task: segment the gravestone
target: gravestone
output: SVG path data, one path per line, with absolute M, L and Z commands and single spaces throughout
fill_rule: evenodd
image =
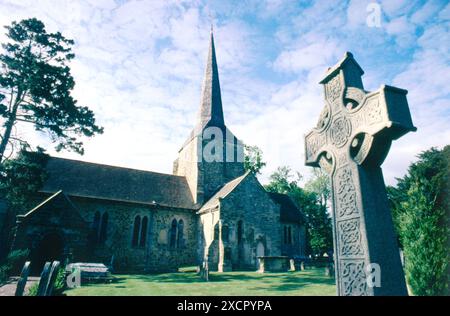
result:
M 290 268 L 289 266 L 289 271 L 294 272 L 292 271 L 296 271 L 295 264 L 295 263 L 294 259 L 289 259 L 289 264 Z
M 50 272 L 46 289 L 45 296 L 51 296 L 53 291 L 54 286 L 59 269 L 60 265 L 60 262 L 58 261 L 53 261 Z
M 37 296 L 45 296 L 47 288 L 48 282 L 50 276 L 50 272 L 52 267 L 52 263 L 50 262 L 46 262 L 43 269 L 41 273 L 38 287 Z
M 415 131 L 411 118 L 406 97 L 408 91 L 385 85 L 373 92 L 365 91 L 361 78 L 364 72 L 354 59 L 351 53 L 346 53 L 343 59 L 335 66 L 329 69 L 325 77 L 320 83 L 324 85 L 325 104 L 316 127 L 305 136 L 305 159 L 306 165 L 323 168 L 331 177 L 335 268 L 338 295 L 407 295 L 406 287 L 381 168 L 380 167 L 388 152 L 392 141 L 411 131 Z M 376 286 L 378 282 L 367 282 L 368 279 L 377 278 L 377 267 L 380 268 L 380 287 Z
M 24 291 L 28 278 L 30 270 L 30 263 L 29 261 L 25 262 L 25 263 L 21 272 L 21 274 L 16 287 L 15 296 L 23 296 Z

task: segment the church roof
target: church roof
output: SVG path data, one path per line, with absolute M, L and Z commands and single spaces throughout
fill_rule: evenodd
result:
M 216 193 L 204 204 L 198 212 L 199 213 L 201 213 L 215 207 L 219 203 L 220 199 L 224 198 L 236 188 L 236 187 L 251 173 L 247 171 L 246 173 L 241 176 L 234 179 L 227 183 Z
M 75 196 L 145 204 L 158 205 L 180 208 L 191 209 L 195 208 L 193 200 L 187 181 L 185 177 L 140 170 L 93 163 L 54 157 L 50 157 L 46 167 L 48 174 L 48 178 L 41 192 L 54 193 L 62 189 L 68 196 Z
M 280 205 L 280 220 L 286 222 L 300 222 L 305 223 L 305 217 L 301 211 L 293 201 L 287 194 L 276 193 L 272 192 L 268 192 L 273 201 L 279 205 Z

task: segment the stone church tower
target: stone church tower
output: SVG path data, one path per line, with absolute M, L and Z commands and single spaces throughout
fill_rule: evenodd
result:
M 202 91 L 201 101 L 197 121 L 190 135 L 179 151 L 179 157 L 174 161 L 173 175 L 185 176 L 187 180 L 192 193 L 194 202 L 198 205 L 202 205 L 206 201 L 226 183 L 244 174 L 243 153 L 243 144 L 231 132 L 225 125 L 222 104 L 218 70 L 213 34 L 211 30 L 209 50 Z

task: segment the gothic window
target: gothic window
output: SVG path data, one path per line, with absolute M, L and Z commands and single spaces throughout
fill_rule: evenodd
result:
M 243 232 L 244 234 L 243 227 L 243 221 L 241 220 L 238 221 L 237 230 L 237 238 L 238 244 L 242 244 L 243 240 Z
M 98 240 L 100 225 L 100 213 L 101 212 L 97 211 L 94 216 L 94 219 L 92 227 L 93 231 L 93 241 L 95 242 L 99 241 Z
M 291 226 L 288 226 L 288 244 L 292 244 L 292 237 L 291 230 Z
M 133 231 L 132 246 L 134 246 L 134 247 L 138 245 L 140 228 L 141 224 L 141 219 L 139 215 L 135 217 Z
M 175 220 L 174 218 L 171 225 L 170 234 L 170 242 L 169 244 L 171 248 L 175 248 L 176 247 L 177 233 L 177 226 L 178 226 L 176 218 Z
M 178 232 L 177 243 L 177 247 L 179 248 L 183 247 L 184 243 L 184 223 L 182 219 L 180 219 L 178 223 Z
M 284 244 L 291 244 L 293 243 L 292 232 L 292 227 L 287 225 L 283 227 L 283 236 Z
M 229 240 L 229 229 L 228 225 L 223 225 L 222 228 L 222 241 L 224 242 L 228 242 Z
M 148 226 L 148 218 L 146 215 L 144 218 L 143 216 L 141 227 L 140 238 L 139 245 L 140 247 L 144 247 L 146 242 Z
M 108 213 L 106 212 L 104 213 L 103 214 L 101 220 L 101 224 L 99 238 L 99 242 L 104 244 L 107 238 L 107 233 L 108 217 Z

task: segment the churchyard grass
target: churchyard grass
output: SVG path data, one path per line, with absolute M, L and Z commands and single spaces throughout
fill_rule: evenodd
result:
M 215 272 L 210 273 L 210 282 L 202 281 L 192 268 L 175 273 L 144 275 L 115 275 L 115 280 L 109 284 L 94 284 L 68 290 L 64 293 L 70 296 L 107 296 L 124 295 L 128 296 L 151 295 L 172 295 L 176 296 L 199 295 L 208 295 L 225 296 L 229 295 L 248 296 L 253 295 L 257 296 L 270 295 L 310 296 L 325 295 L 330 296 L 336 294 L 334 278 L 326 277 L 324 268 L 314 268 L 303 271 L 280 273 L 234 272 L 219 273 Z

